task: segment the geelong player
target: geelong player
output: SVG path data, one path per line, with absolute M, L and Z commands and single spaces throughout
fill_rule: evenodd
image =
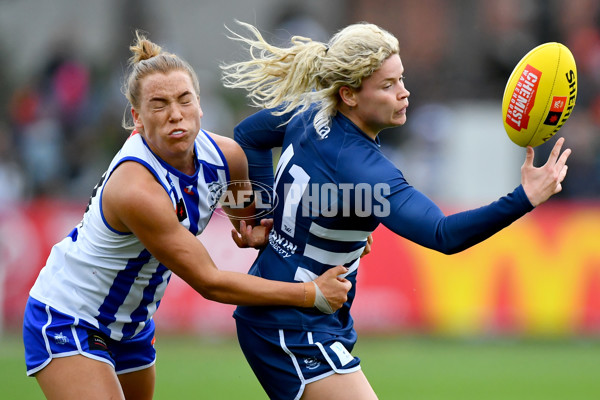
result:
M 339 263 L 350 269 L 344 276 L 354 284 L 342 309 L 328 315 L 297 307 L 265 307 L 239 306 L 235 312 L 239 342 L 250 365 L 271 399 L 326 399 L 331 400 L 374 399 L 378 398 L 360 368 L 360 360 L 351 354 L 356 338 L 351 314 L 359 257 L 370 233 L 381 223 L 397 234 L 426 247 L 448 254 L 461 251 L 484 240 L 510 224 L 559 191 L 567 170 L 568 148 L 560 155 L 563 139 L 558 140 L 546 164 L 540 168 L 533 167 L 534 151 L 529 146 L 521 172 L 521 184 L 513 192 L 486 206 L 447 216 L 430 200 L 407 183 L 402 173 L 380 151 L 378 133 L 384 129 L 406 123 L 409 93 L 403 81 L 404 70 L 396 37 L 378 27 L 364 23 L 351 25 L 340 31 L 326 44 L 299 37 L 293 38 L 290 48 L 279 48 L 266 43 L 255 27 L 242 23 L 250 32 L 250 36 L 234 34 L 233 38 L 250 47 L 250 60 L 223 66 L 226 87 L 246 89 L 254 105 L 264 108 L 239 124 L 235 130 L 235 139 L 245 151 L 249 162 L 251 180 L 273 186 L 278 199 L 269 244 L 249 270 L 252 275 L 291 282 L 308 282 Z M 283 148 L 276 171 L 273 175 L 271 150 L 274 146 Z
M 28 375 L 35 376 L 47 399 L 152 399 L 155 375 L 154 323 L 152 317 L 158 307 L 172 272 L 178 275 L 207 299 L 233 304 L 254 305 L 272 305 L 312 308 L 315 304 L 327 312 L 337 309 L 346 301 L 350 283 L 336 276 L 347 270 L 341 267 L 317 278 L 315 284 L 279 282 L 245 274 L 218 270 L 196 235 L 201 233 L 210 219 L 218 194 L 209 194 L 211 188 L 227 187 L 228 182 L 236 181 L 231 190 L 243 190 L 245 186 L 237 184 L 248 179 L 247 163 L 242 150 L 234 141 L 202 130 L 198 79 L 190 65 L 177 56 L 166 52 L 139 33 L 131 49 L 130 71 L 123 90 L 131 106 L 132 123 L 123 122 L 126 128 L 135 130 L 115 157 L 93 193 L 81 223 L 63 240 L 54 246 L 30 293 L 24 317 L 23 334 Z M 265 241 L 265 226 L 251 231 L 255 236 L 244 234 L 244 243 L 258 245 Z M 252 205 L 228 210 L 228 214 L 242 217 L 254 214 Z

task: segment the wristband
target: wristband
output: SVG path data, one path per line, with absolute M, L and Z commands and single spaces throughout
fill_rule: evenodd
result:
M 316 296 L 316 292 L 311 286 L 307 286 L 307 282 L 303 282 L 304 299 L 302 305 L 302 307 L 309 308 L 314 306 Z
M 325 297 L 316 283 L 316 282 L 312 281 L 315 287 L 315 297 L 314 306 L 322 312 L 326 314 L 333 314 L 334 312 L 331 306 L 328 301 Z

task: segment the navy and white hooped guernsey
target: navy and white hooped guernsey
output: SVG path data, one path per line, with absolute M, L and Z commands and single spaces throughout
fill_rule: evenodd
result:
M 213 192 L 229 181 L 229 171 L 224 155 L 207 133 L 200 130 L 195 142 L 196 170 L 194 175 L 188 176 L 175 169 L 154 154 L 139 134 L 132 135 L 125 143 L 94 190 L 87 209 L 80 224 L 65 238 L 54 246 L 47 261 L 30 292 L 30 296 L 64 313 L 88 322 L 114 340 L 131 338 L 141 331 L 157 310 L 171 275 L 171 271 L 152 256 L 135 235 L 117 231 L 108 225 L 104 217 L 101 204 L 103 189 L 111 174 L 122 162 L 129 161 L 139 162 L 148 169 L 170 197 L 181 224 L 195 235 L 200 234 L 208 224 L 218 198 Z
M 291 282 L 310 281 L 337 264 L 349 267 L 347 278 L 353 285 L 342 308 L 329 316 L 314 309 L 286 307 L 261 307 L 239 306 L 233 315 L 250 325 L 268 328 L 325 332 L 344 335 L 354 330 L 350 311 L 356 292 L 357 271 L 368 236 L 381 224 L 400 236 L 426 247 L 448 254 L 458 252 L 484 240 L 510 224 L 533 208 L 520 184 L 514 191 L 483 207 L 446 216 L 438 206 L 408 183 L 401 172 L 381 151 L 378 140 L 374 140 L 361 131 L 352 121 L 339 112 L 332 119 L 328 135 L 318 135 L 313 124 L 316 112 L 314 108 L 291 118 L 291 114 L 276 116 L 269 110 L 261 110 L 242 121 L 235 129 L 234 138 L 245 151 L 250 167 L 250 178 L 262 187 L 272 187 L 276 204 L 272 214 L 274 221 L 269 244 L 260 254 L 248 273 L 265 278 Z M 275 174 L 271 148 L 282 148 Z M 401 260 L 390 261 L 390 268 Z M 263 196 L 266 204 L 270 196 Z

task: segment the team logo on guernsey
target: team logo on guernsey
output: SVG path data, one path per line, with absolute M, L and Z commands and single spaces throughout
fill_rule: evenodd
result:
M 215 181 L 208 184 L 208 194 L 207 199 L 211 210 L 214 211 L 217 207 L 219 201 L 226 187 L 226 185 L 220 183 Z

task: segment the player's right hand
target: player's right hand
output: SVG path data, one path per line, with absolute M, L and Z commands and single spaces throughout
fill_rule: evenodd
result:
M 314 281 L 329 304 L 334 312 L 338 310 L 348 299 L 347 295 L 352 286 L 351 282 L 344 278 L 338 276 L 348 272 L 347 268 L 343 266 L 337 266 L 332 268 L 331 268 L 325 272 Z

